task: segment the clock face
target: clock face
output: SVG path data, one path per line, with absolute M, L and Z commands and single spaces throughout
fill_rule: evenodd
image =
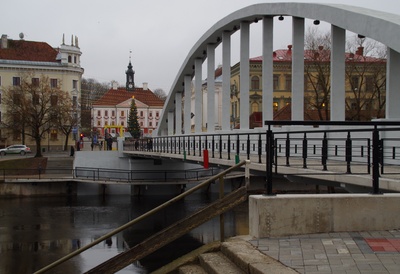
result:
M 134 86 L 131 84 L 129 84 L 128 87 L 131 88 Z

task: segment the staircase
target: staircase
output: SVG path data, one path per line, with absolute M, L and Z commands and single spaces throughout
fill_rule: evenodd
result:
M 259 274 L 266 273 L 270 274 L 273 273 L 290 274 L 298 272 L 286 266 L 272 258 L 262 253 L 249 243 L 250 236 L 239 236 L 231 238 L 227 241 L 222 243 L 212 243 L 186 255 L 166 266 L 152 273 L 153 274 L 169 273 L 190 274 L 233 274 L 250 273 Z

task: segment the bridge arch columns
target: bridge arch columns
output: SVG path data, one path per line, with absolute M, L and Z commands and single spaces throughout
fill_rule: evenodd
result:
M 263 121 L 273 119 L 273 61 L 272 57 L 273 49 L 273 17 L 282 15 L 293 17 L 292 30 L 293 45 L 292 68 L 292 120 L 304 120 L 304 26 L 305 19 L 317 19 L 331 24 L 332 41 L 331 58 L 331 94 L 330 98 L 331 112 L 331 120 L 340 121 L 345 121 L 345 35 L 347 30 L 363 35 L 382 43 L 388 47 L 386 98 L 386 119 L 400 120 L 400 76 L 400 20 L 400 16 L 347 5 L 300 3 L 268 3 L 253 5 L 235 12 L 220 20 L 205 33 L 193 47 L 182 65 L 173 84 L 164 108 L 156 134 L 161 135 L 166 132 L 170 134 L 183 134 L 200 133 L 206 130 L 209 134 L 215 131 L 215 122 L 219 120 L 215 111 L 215 84 L 214 80 L 215 54 L 215 48 L 222 42 L 222 108 L 220 128 L 224 131 L 230 130 L 230 113 L 231 109 L 230 100 L 231 89 L 230 85 L 231 34 L 240 30 L 240 127 L 243 131 L 249 129 L 249 117 L 250 113 L 249 94 L 250 83 L 249 66 L 250 23 L 262 20 L 263 24 L 262 53 L 263 58 L 262 69 L 262 103 Z M 208 97 L 203 100 L 202 81 L 202 64 L 207 58 L 207 79 Z M 182 100 L 176 93 L 181 91 L 184 85 L 183 100 L 183 127 L 181 126 L 182 118 L 177 112 L 181 112 Z M 192 96 L 192 81 L 194 77 L 194 104 L 191 103 Z M 203 104 L 207 104 L 207 114 L 203 113 Z M 170 112 L 176 113 L 171 117 Z M 170 118 L 175 119 L 172 124 Z M 171 126 L 176 128 L 170 130 Z

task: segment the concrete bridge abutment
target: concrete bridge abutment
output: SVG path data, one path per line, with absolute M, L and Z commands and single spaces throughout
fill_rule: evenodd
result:
M 255 195 L 249 196 L 249 234 L 255 238 L 288 236 L 293 235 L 320 233 L 363 231 L 372 231 L 398 229 L 400 226 L 400 194 L 384 194 L 380 195 L 362 194 L 292 194 L 288 195 L 279 195 L 273 196 Z

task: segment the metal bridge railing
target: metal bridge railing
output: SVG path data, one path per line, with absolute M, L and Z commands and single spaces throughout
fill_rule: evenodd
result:
M 156 213 L 174 203 L 186 197 L 200 189 L 207 187 L 209 184 L 214 182 L 218 180 L 220 184 L 220 199 L 224 198 L 224 176 L 237 169 L 245 165 L 245 169 L 246 187 L 248 187 L 250 174 L 249 171 L 249 161 L 243 161 L 231 167 L 230 167 L 188 190 L 182 193 L 142 215 L 134 219 L 112 231 L 106 234 L 87 245 L 76 250 L 45 267 L 33 273 L 35 274 L 44 273 L 50 270 L 64 262 L 67 261 L 83 252 L 88 249 L 98 244 L 120 232 L 121 232 L 135 224 L 136 224 L 150 216 Z M 224 241 L 225 237 L 224 235 L 223 214 L 221 214 L 220 217 L 221 226 L 220 234 L 221 241 Z
M 278 166 L 297 167 L 307 169 L 314 168 L 343 174 L 371 174 L 373 193 L 379 193 L 379 177 L 385 174 L 390 175 L 400 174 L 400 169 L 389 168 L 400 165 L 400 122 L 386 121 L 357 122 L 351 121 L 265 121 L 265 132 L 261 129 L 247 132 L 237 131 L 221 134 L 199 134 L 168 136 L 157 137 L 153 138 L 151 147 L 145 145 L 137 149 L 141 151 L 151 151 L 156 153 L 182 155 L 183 159 L 187 156 L 193 156 L 202 157 L 204 150 L 208 150 L 209 157 L 215 159 L 232 160 L 236 157 L 250 160 L 254 163 L 265 164 L 267 181 L 266 190 L 267 194 L 272 194 L 272 175 L 278 172 Z M 136 150 L 130 146 L 126 145 L 124 150 Z M 150 142 L 147 138 L 143 143 Z

